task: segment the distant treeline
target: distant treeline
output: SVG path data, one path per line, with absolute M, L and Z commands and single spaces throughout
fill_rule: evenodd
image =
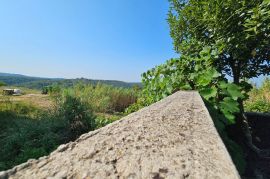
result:
M 54 84 L 58 85 L 62 87 L 71 87 L 79 83 L 90 84 L 96 85 L 96 84 L 100 83 L 110 85 L 117 87 L 121 87 L 128 88 L 135 86 L 141 86 L 141 83 L 129 83 L 120 81 L 110 80 L 96 80 L 81 78 L 75 79 L 71 79 L 51 78 L 42 78 L 25 76 L 21 75 L 5 74 L 0 73 L 0 81 L 4 82 L 5 83 L 9 86 L 17 86 L 24 87 L 32 89 L 40 89 L 40 90 L 44 87 L 49 86 Z

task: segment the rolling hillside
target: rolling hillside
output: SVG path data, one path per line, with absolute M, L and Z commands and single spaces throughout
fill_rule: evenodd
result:
M 74 85 L 75 84 L 79 83 L 90 84 L 94 84 L 101 83 L 111 85 L 118 87 L 122 87 L 127 88 L 137 85 L 141 86 L 141 83 L 130 83 L 114 80 L 95 80 L 83 78 L 72 79 L 56 78 L 48 78 L 34 77 L 17 74 L 4 73 L 0 73 L 0 81 L 4 82 L 5 83 L 9 86 L 13 86 L 26 87 L 32 89 L 41 89 L 46 86 L 54 84 L 57 84 L 65 87 L 69 87 Z

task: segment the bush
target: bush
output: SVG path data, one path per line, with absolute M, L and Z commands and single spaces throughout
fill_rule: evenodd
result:
M 269 113 L 270 111 L 270 79 L 268 78 L 266 78 L 263 82 L 261 87 L 258 87 L 260 88 L 254 87 L 253 89 L 249 94 L 249 99 L 244 103 L 245 105 L 245 110 L 249 112 L 260 112 Z
M 137 102 L 131 105 L 127 108 L 126 107 L 125 113 L 128 114 L 135 112 L 141 109 L 146 106 L 148 105 L 145 103 L 145 99 L 143 97 L 139 97 L 137 101 L 135 101 Z
M 62 120 L 66 120 L 68 124 L 68 128 L 70 132 L 70 136 L 72 140 L 78 137 L 82 134 L 89 131 L 94 129 L 95 127 L 95 118 L 92 112 L 91 108 L 88 107 L 81 99 L 70 92 L 69 91 L 65 91 L 58 101 L 58 115 Z
M 255 112 L 259 112 L 268 113 L 270 112 L 270 103 L 267 101 L 263 99 L 260 99 L 253 102 L 245 104 L 247 105 L 245 106 L 247 111 Z
M 40 93 L 44 94 L 57 95 L 61 93 L 61 87 L 59 85 L 55 84 L 52 85 L 43 87 L 42 90 L 42 92 Z
M 115 115 L 101 114 L 97 114 L 96 123 L 96 129 L 103 127 L 113 122 L 118 120 L 122 117 L 124 116 L 122 115 L 117 115 L 113 114 Z

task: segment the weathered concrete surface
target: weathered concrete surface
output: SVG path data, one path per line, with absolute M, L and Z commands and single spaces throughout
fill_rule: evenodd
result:
M 240 178 L 227 151 L 218 134 L 200 96 L 197 92 L 178 92 L 173 95 L 149 107 L 145 108 L 99 130 L 83 135 L 75 142 L 60 146 L 58 149 L 49 156 L 34 160 L 29 161 L 6 172 L 0 173 L 0 178 L 22 178 L 26 179 L 49 178 L 95 178 L 99 179 L 108 178 L 147 178 L 160 179 L 164 178 L 179 179 L 183 178 L 202 179 L 223 178 L 229 179 Z

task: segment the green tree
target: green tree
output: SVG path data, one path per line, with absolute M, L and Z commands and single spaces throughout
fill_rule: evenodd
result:
M 224 78 L 232 77 L 234 85 L 240 86 L 246 93 L 250 87 L 243 81 L 261 75 L 269 75 L 270 71 L 270 9 L 270 0 L 181 0 L 169 0 L 171 6 L 168 20 L 170 27 L 175 49 L 180 54 L 196 58 L 203 49 L 207 46 L 219 50 L 212 65 Z M 248 140 L 248 145 L 255 151 L 259 153 L 262 152 L 252 144 L 251 136 L 245 121 L 243 102 L 243 97 L 238 96 L 237 100 L 239 109 L 237 117 L 237 122 L 239 126 L 245 129 L 245 134 Z M 234 94 L 238 93 L 235 86 L 231 86 L 231 90 L 226 90 Z M 224 105 L 224 110 L 228 109 L 230 105 Z M 206 93 L 210 94 L 216 92 L 213 89 L 211 93 L 207 90 Z
M 233 78 L 234 83 L 239 84 L 241 79 L 257 77 L 262 74 L 269 74 L 270 70 L 269 66 L 270 60 L 270 51 L 269 47 L 270 35 L 270 0 L 188 0 L 170 0 L 171 7 L 168 20 L 171 31 L 171 35 L 174 41 L 175 50 L 180 53 L 185 55 L 196 54 L 205 46 L 211 46 L 219 47 L 221 51 L 215 65 L 219 71 Z
M 5 83 L 1 81 L 0 82 L 0 88 L 2 86 L 6 86 L 6 83 Z

